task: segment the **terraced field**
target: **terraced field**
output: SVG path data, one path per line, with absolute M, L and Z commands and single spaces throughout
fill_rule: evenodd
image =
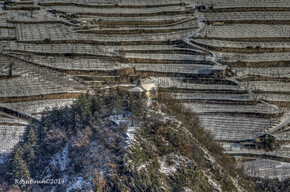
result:
M 238 131 L 240 126 L 241 133 L 250 137 L 254 137 L 249 134 L 258 134 L 260 128 L 261 133 L 267 131 L 276 135 L 277 140 L 284 141 L 278 150 L 271 153 L 263 151 L 252 150 L 248 150 L 241 145 L 232 146 L 228 151 L 231 155 L 244 156 L 246 160 L 243 164 L 248 175 L 282 179 L 289 178 L 287 163 L 275 162 L 278 159 L 283 162 L 289 162 L 289 157 L 287 143 L 290 135 L 287 127 L 289 126 L 289 66 L 289 55 L 290 51 L 288 48 L 289 34 L 289 17 L 287 16 L 290 12 L 289 8 L 290 4 L 286 1 L 198 1 L 202 4 L 213 6 L 213 9 L 203 10 L 201 14 L 207 24 L 205 28 L 199 35 L 192 39 L 192 43 L 210 50 L 220 62 L 229 66 L 234 73 L 229 79 L 235 80 L 239 85 L 247 90 L 254 100 L 261 100 L 267 103 L 276 104 L 275 109 L 277 113 L 282 113 L 283 115 L 279 117 L 267 117 L 263 122 L 261 117 L 255 120 L 248 119 L 248 121 L 242 122 L 229 117 L 228 119 L 233 120 L 231 127 Z M 204 122 L 201 117 L 202 124 L 209 129 L 212 125 L 212 130 L 220 130 L 214 126 L 219 124 Z M 223 136 L 219 133 L 214 135 L 217 139 L 222 138 L 221 140 L 233 139 L 231 137 Z M 237 105 L 233 111 L 240 111 L 241 109 Z M 242 132 L 248 128 L 254 128 L 254 130 Z M 195 110 L 208 108 L 200 108 L 200 106 L 195 106 Z M 221 111 L 225 109 L 222 106 L 221 108 L 213 108 Z M 238 135 L 232 130 L 230 130 L 233 136 Z M 250 107 L 253 111 L 258 105 Z M 251 157 L 251 161 L 247 161 L 247 157 Z M 259 113 L 264 110 L 258 109 Z M 253 154 L 260 154 L 260 156 L 255 155 Z
M 37 119 L 48 109 L 71 104 L 80 93 L 113 87 L 117 84 L 125 89 L 133 86 L 138 75 L 145 82 L 154 83 L 159 87 L 160 95 L 169 94 L 184 106 L 198 114 L 201 126 L 212 133 L 215 139 L 223 143 L 227 153 L 233 156 L 242 156 L 246 159 L 251 157 L 251 161 L 244 161 L 244 167 L 255 167 L 255 172 L 246 171 L 250 176 L 270 177 L 282 179 L 290 176 L 283 171 L 289 168 L 289 155 L 287 144 L 290 140 L 289 131 L 290 50 L 289 27 L 290 3 L 286 0 L 167 0 L 160 1 L 150 0 L 112 0 L 102 1 L 88 0 L 84 1 L 72 0 L 36 0 L 24 6 L 17 3 L 13 6 L 3 5 L 7 9 L 0 12 L 0 125 L 3 135 L 1 152 L 8 153 L 12 146 L 19 140 L 26 124 L 32 119 Z M 267 132 L 272 133 L 281 145 L 277 152 L 252 151 L 239 144 L 245 140 L 251 140 Z M 208 6 L 204 10 L 198 9 L 200 5 Z M 278 166 L 283 167 L 275 172 Z M 9 145 L 3 144 L 9 140 Z

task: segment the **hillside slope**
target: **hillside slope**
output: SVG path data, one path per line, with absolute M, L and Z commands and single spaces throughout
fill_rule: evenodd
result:
M 135 86 L 135 82 L 138 77 L 142 77 L 142 83 L 154 83 L 158 88 L 158 94 L 167 106 L 173 97 L 175 103 L 179 103 L 183 106 L 174 106 L 174 110 L 165 108 L 164 113 L 176 116 L 176 121 L 182 122 L 182 126 L 189 130 L 191 121 L 185 119 L 197 116 L 199 120 L 199 126 L 212 135 L 201 136 L 198 132 L 186 136 L 185 140 L 197 141 L 197 145 L 202 144 L 223 168 L 229 161 L 213 155 L 214 151 L 222 151 L 220 147 L 213 147 L 221 145 L 227 155 L 236 160 L 237 166 L 242 167 L 247 175 L 257 179 L 258 184 L 267 188 L 267 184 L 275 186 L 270 191 L 285 190 L 290 177 L 290 119 L 289 42 L 290 4 L 289 0 L 141 0 L 34 0 L 28 1 L 16 0 L 0 1 L 0 175 L 5 173 L 6 161 L 10 155 L 14 146 L 25 138 L 25 133 L 30 130 L 27 126 L 35 122 L 42 122 L 51 109 L 65 106 L 70 107 L 82 93 L 103 93 L 117 88 L 126 91 Z M 56 151 L 58 155 L 65 154 L 75 145 L 73 138 L 78 140 L 78 136 L 74 135 L 64 141 L 73 143 Z M 140 132 L 140 138 L 149 137 L 151 152 L 160 145 L 146 132 Z M 127 121 L 132 111 L 119 108 L 109 112 L 103 119 L 125 110 Z M 103 123 L 102 127 L 119 126 L 112 116 L 109 124 Z M 172 135 L 162 135 L 157 138 L 163 138 L 176 147 L 175 141 L 169 141 Z M 255 141 L 269 134 L 272 139 L 261 143 Z M 163 156 L 157 156 L 156 160 L 162 168 Z M 203 167 L 205 178 L 213 170 Z M 143 129 L 146 124 L 142 118 L 137 122 Z M 190 156 L 193 150 L 181 155 L 192 160 Z M 193 159 L 193 165 L 201 166 L 197 159 Z M 224 190 L 222 182 L 213 178 L 213 182 L 219 183 Z M 72 134 L 65 131 L 61 134 L 66 136 Z M 39 161 L 47 162 L 36 154 Z M 280 181 L 282 187 L 276 187 Z M 19 151 L 20 155 L 28 152 Z M 169 153 L 169 157 L 177 155 Z M 167 181 L 162 180 L 165 186 Z M 113 155 L 119 161 L 123 161 Z M 55 165 L 53 160 L 50 164 Z
M 82 95 L 75 104 L 68 108 L 56 109 L 42 118 L 40 122 L 34 122 L 29 126 L 24 141 L 14 148 L 7 172 L 6 181 L 10 179 L 9 184 L 5 190 L 19 189 L 30 191 L 129 191 L 253 191 L 254 185 L 238 170 L 234 169 L 228 157 L 224 156 L 221 149 L 206 132 L 199 128 L 197 119 L 188 118 L 178 111 L 183 109 L 174 104 L 165 105 L 155 101 L 140 99 L 132 99 L 124 93 L 117 93 L 104 97 L 99 97 L 87 95 Z M 58 178 L 60 183 L 53 185 L 43 185 L 39 184 L 29 185 L 15 185 L 14 180 L 31 178 L 36 180 L 53 179 Z M 109 102 L 113 98 L 121 104 Z M 2 190 L 6 185 L 2 181 Z M 168 115 L 166 111 L 176 115 Z M 177 119 L 182 117 L 181 122 Z

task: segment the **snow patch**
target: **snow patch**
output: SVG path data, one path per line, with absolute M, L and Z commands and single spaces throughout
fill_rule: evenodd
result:
M 132 114 L 127 115 L 129 116 L 125 116 L 122 114 L 120 115 L 113 115 L 109 117 L 109 121 L 110 120 L 116 124 L 120 129 L 121 125 L 121 124 L 125 124 L 127 127 L 127 129 L 126 133 L 128 137 L 128 140 L 126 142 L 129 146 L 135 139 L 135 135 L 136 131 L 138 128 L 138 126 L 134 126 L 139 122 L 134 121 L 132 124 L 132 119 L 131 121 L 130 117 Z
M 160 169 L 159 171 L 164 174 L 169 175 L 171 175 L 178 171 L 181 167 L 189 164 L 193 162 L 184 156 L 172 153 L 173 154 L 171 154 L 164 156 L 161 162 Z
M 93 191 L 91 190 L 84 190 L 90 188 L 91 184 L 85 181 L 83 177 L 76 177 L 72 179 L 72 181 L 66 186 L 70 186 L 66 189 L 66 192 L 82 191 Z
M 68 144 L 66 144 L 66 145 L 61 152 L 57 153 L 55 157 L 54 157 L 50 163 L 50 165 L 56 166 L 59 167 L 60 171 L 62 171 L 66 170 L 66 168 L 68 164 L 69 161 L 68 156 Z

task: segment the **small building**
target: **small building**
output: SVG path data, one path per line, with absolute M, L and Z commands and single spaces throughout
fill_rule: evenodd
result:
M 156 98 L 158 95 L 158 88 L 154 83 L 144 84 L 142 83 L 140 78 L 138 78 L 136 84 L 137 85 L 133 88 L 129 90 L 130 93 L 135 95 L 149 98 Z
M 222 78 L 226 77 L 227 71 L 227 65 L 215 65 L 215 67 L 214 65 L 212 69 L 213 71 L 213 76 L 216 78 Z
M 235 164 L 242 164 L 244 160 L 245 159 L 241 156 L 235 156 L 231 158 L 233 159 Z
M 265 134 L 260 135 L 255 138 L 255 143 L 261 143 L 269 139 L 271 139 L 276 138 L 274 136 L 268 133 L 263 133 Z
M 264 133 L 264 134 L 257 136 L 254 140 L 255 148 L 260 149 L 272 149 L 275 147 L 275 143 L 276 139 L 275 136 L 272 135 L 268 133 Z

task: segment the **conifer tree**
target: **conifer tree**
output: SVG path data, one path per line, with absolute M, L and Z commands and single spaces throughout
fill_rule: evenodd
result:
M 13 152 L 12 155 L 11 162 L 11 166 L 12 180 L 17 179 L 22 179 L 26 180 L 30 178 L 30 172 L 26 163 L 23 159 L 22 157 L 23 153 L 23 149 L 20 147 L 15 147 Z
M 92 116 L 95 116 L 97 111 L 97 113 L 100 113 L 101 109 L 101 101 L 99 97 L 93 96 L 95 97 L 92 97 L 90 109 L 91 109 L 91 112 Z
M 90 97 L 89 93 L 84 94 L 86 95 L 80 95 L 78 100 L 77 102 L 78 106 L 80 109 L 81 114 L 86 118 L 88 118 L 88 115 L 89 117 L 91 111 L 90 110 Z
M 24 155 L 22 156 L 25 161 L 26 161 L 27 165 L 31 168 L 32 164 L 33 165 L 35 158 L 35 150 L 33 146 L 29 143 L 25 143 L 24 148 Z
M 37 145 L 37 138 L 35 133 L 33 129 L 34 128 L 30 128 L 27 136 L 27 143 L 31 145 L 31 147 L 35 148 Z

